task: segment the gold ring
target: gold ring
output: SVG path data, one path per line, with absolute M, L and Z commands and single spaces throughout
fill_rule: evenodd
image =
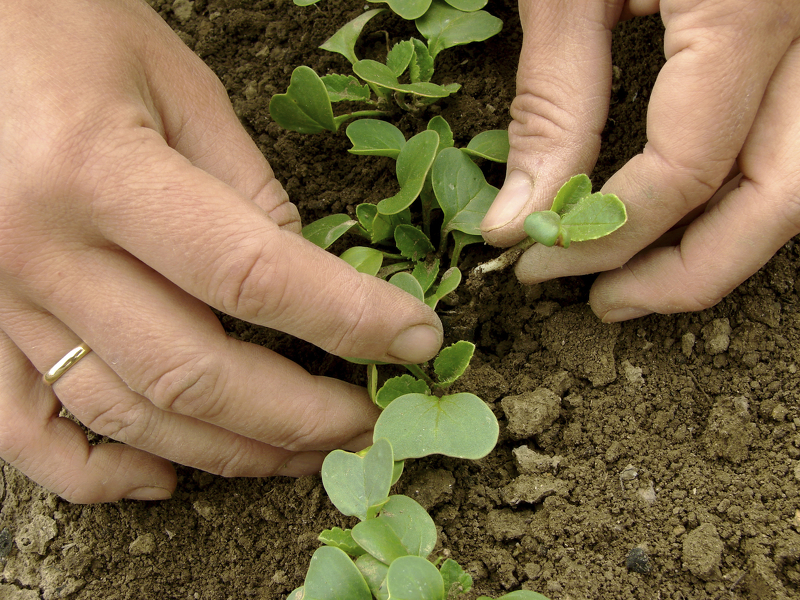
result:
M 43 375 L 43 379 L 44 383 L 51 386 L 65 373 L 92 350 L 86 343 L 82 343 L 74 348 L 62 358 L 50 369 Z

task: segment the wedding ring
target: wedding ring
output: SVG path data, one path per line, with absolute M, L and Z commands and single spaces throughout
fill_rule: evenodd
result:
M 50 369 L 43 375 L 43 379 L 44 383 L 51 386 L 65 373 L 92 350 L 86 343 L 82 343 L 74 348 L 62 358 Z

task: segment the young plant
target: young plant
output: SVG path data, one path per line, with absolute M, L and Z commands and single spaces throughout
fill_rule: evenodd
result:
M 527 216 L 524 222 L 524 229 L 529 237 L 511 248 L 496 259 L 480 265 L 473 270 L 474 274 L 479 275 L 503 269 L 513 264 L 526 249 L 537 243 L 547 246 L 557 245 L 567 249 L 572 242 L 595 240 L 609 235 L 621 227 L 628 220 L 624 203 L 615 194 L 592 193 L 590 180 L 586 174 L 580 174 L 569 179 L 560 189 L 549 210 L 535 212 Z
M 355 52 L 356 43 L 365 25 L 385 9 L 374 9 L 367 11 L 344 26 L 322 45 L 322 49 L 341 54 L 349 61 L 356 76 L 331 74 L 320 77 L 310 68 L 301 66 L 294 69 L 287 93 L 274 95 L 270 103 L 270 113 L 273 119 L 285 128 L 302 133 L 319 133 L 326 130 L 336 131 L 343 122 L 356 117 L 385 115 L 392 98 L 404 110 L 416 110 L 458 91 L 460 85 L 455 83 L 440 85 L 430 82 L 434 72 L 434 61 L 439 52 L 450 47 L 487 39 L 500 31 L 502 21 L 480 9 L 486 3 L 469 0 L 452 0 L 448 3 L 438 0 L 389 0 L 389 6 L 402 17 L 415 20 L 418 29 L 427 42 L 414 38 L 396 43 L 388 52 L 384 63 L 369 59 L 359 60 Z M 374 110 L 361 110 L 334 116 L 332 104 L 343 101 L 359 102 L 374 106 Z M 407 81 L 400 81 L 407 74 Z

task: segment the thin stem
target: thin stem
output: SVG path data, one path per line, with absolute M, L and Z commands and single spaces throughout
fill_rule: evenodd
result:
M 530 238 L 526 238 L 517 244 L 513 246 L 494 259 L 479 265 L 473 269 L 473 275 L 483 275 L 488 273 L 502 270 L 514 264 L 524 251 L 533 245 L 536 242 Z
M 419 365 L 415 364 L 408 364 L 404 365 L 409 372 L 416 377 L 426 382 L 431 389 L 437 387 L 437 384 L 423 371 Z

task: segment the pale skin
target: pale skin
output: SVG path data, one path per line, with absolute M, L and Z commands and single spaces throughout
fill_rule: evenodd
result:
M 434 356 L 441 342 L 441 326 L 433 311 L 386 283 L 360 275 L 339 260 L 301 240 L 298 214 L 260 153 L 238 123 L 220 83 L 141 0 L 0 0 L 0 290 L 0 456 L 48 489 L 73 502 L 168 498 L 176 486 L 173 461 L 229 476 L 304 475 L 318 470 L 325 451 L 338 447 L 356 449 L 368 444 L 376 413 L 362 388 L 315 376 L 266 349 L 228 339 L 207 305 L 252 322 L 286 331 L 334 353 L 394 362 L 421 362 Z M 800 228 L 798 205 L 800 124 L 794 102 L 800 92 L 799 9 L 796 0 L 765 2 L 739 0 L 652 2 L 522 0 L 525 40 L 512 123 L 508 181 L 484 224 L 487 240 L 503 246 L 519 240 L 523 215 L 548 205 L 559 185 L 574 173 L 592 171 L 607 107 L 610 82 L 610 31 L 619 19 L 661 10 L 667 24 L 667 63 L 651 98 L 648 147 L 604 186 L 628 202 L 631 223 L 608 239 L 561 250 L 532 247 L 516 269 L 523 282 L 605 270 L 591 292 L 592 308 L 608 322 L 654 312 L 694 310 L 710 306 L 760 266 Z M 40 376 L 82 339 L 94 350 L 50 388 Z M 698 212 L 736 166 L 744 175 L 740 184 L 705 213 Z M 94 431 L 123 443 L 92 446 L 74 421 L 58 416 L 63 406 Z M 679 245 L 662 235 L 677 222 L 688 225 Z
M 519 0 L 524 39 L 509 133 L 511 145 L 506 182 L 481 226 L 487 242 L 507 247 L 523 239 L 522 223 L 527 213 L 548 208 L 559 186 L 575 173 L 591 173 L 600 147 L 600 137 L 607 115 L 611 81 L 611 39 L 613 27 L 622 19 L 659 12 L 665 25 L 665 62 L 648 102 L 647 146 L 604 184 L 602 192 L 615 193 L 626 202 L 630 222 L 608 238 L 574 245 L 567 250 L 534 245 L 520 258 L 515 272 L 522 283 L 535 283 L 559 277 L 600 272 L 589 294 L 592 310 L 607 323 L 653 314 L 702 310 L 715 304 L 768 261 L 781 246 L 800 231 L 800 93 L 800 3 L 795 0 L 760 1 L 756 0 Z
M 337 380 L 314 376 L 268 349 L 228 338 L 208 305 L 245 320 L 293 334 L 335 354 L 397 363 L 426 361 L 436 355 L 442 339 L 441 325 L 434 311 L 388 283 L 362 274 L 300 237 L 300 218 L 266 161 L 236 119 L 222 84 L 143 1 L 137 0 L 1 0 L 0 31 L 0 259 L 0 457 L 63 498 L 76 503 L 168 498 L 177 486 L 173 461 L 227 476 L 307 475 L 318 471 L 326 451 L 336 448 L 360 449 L 369 443 L 377 412 L 364 389 Z M 83 339 L 93 350 L 49 388 L 40 376 Z M 63 406 L 91 430 L 121 442 L 90 446 L 81 427 L 59 414 Z

